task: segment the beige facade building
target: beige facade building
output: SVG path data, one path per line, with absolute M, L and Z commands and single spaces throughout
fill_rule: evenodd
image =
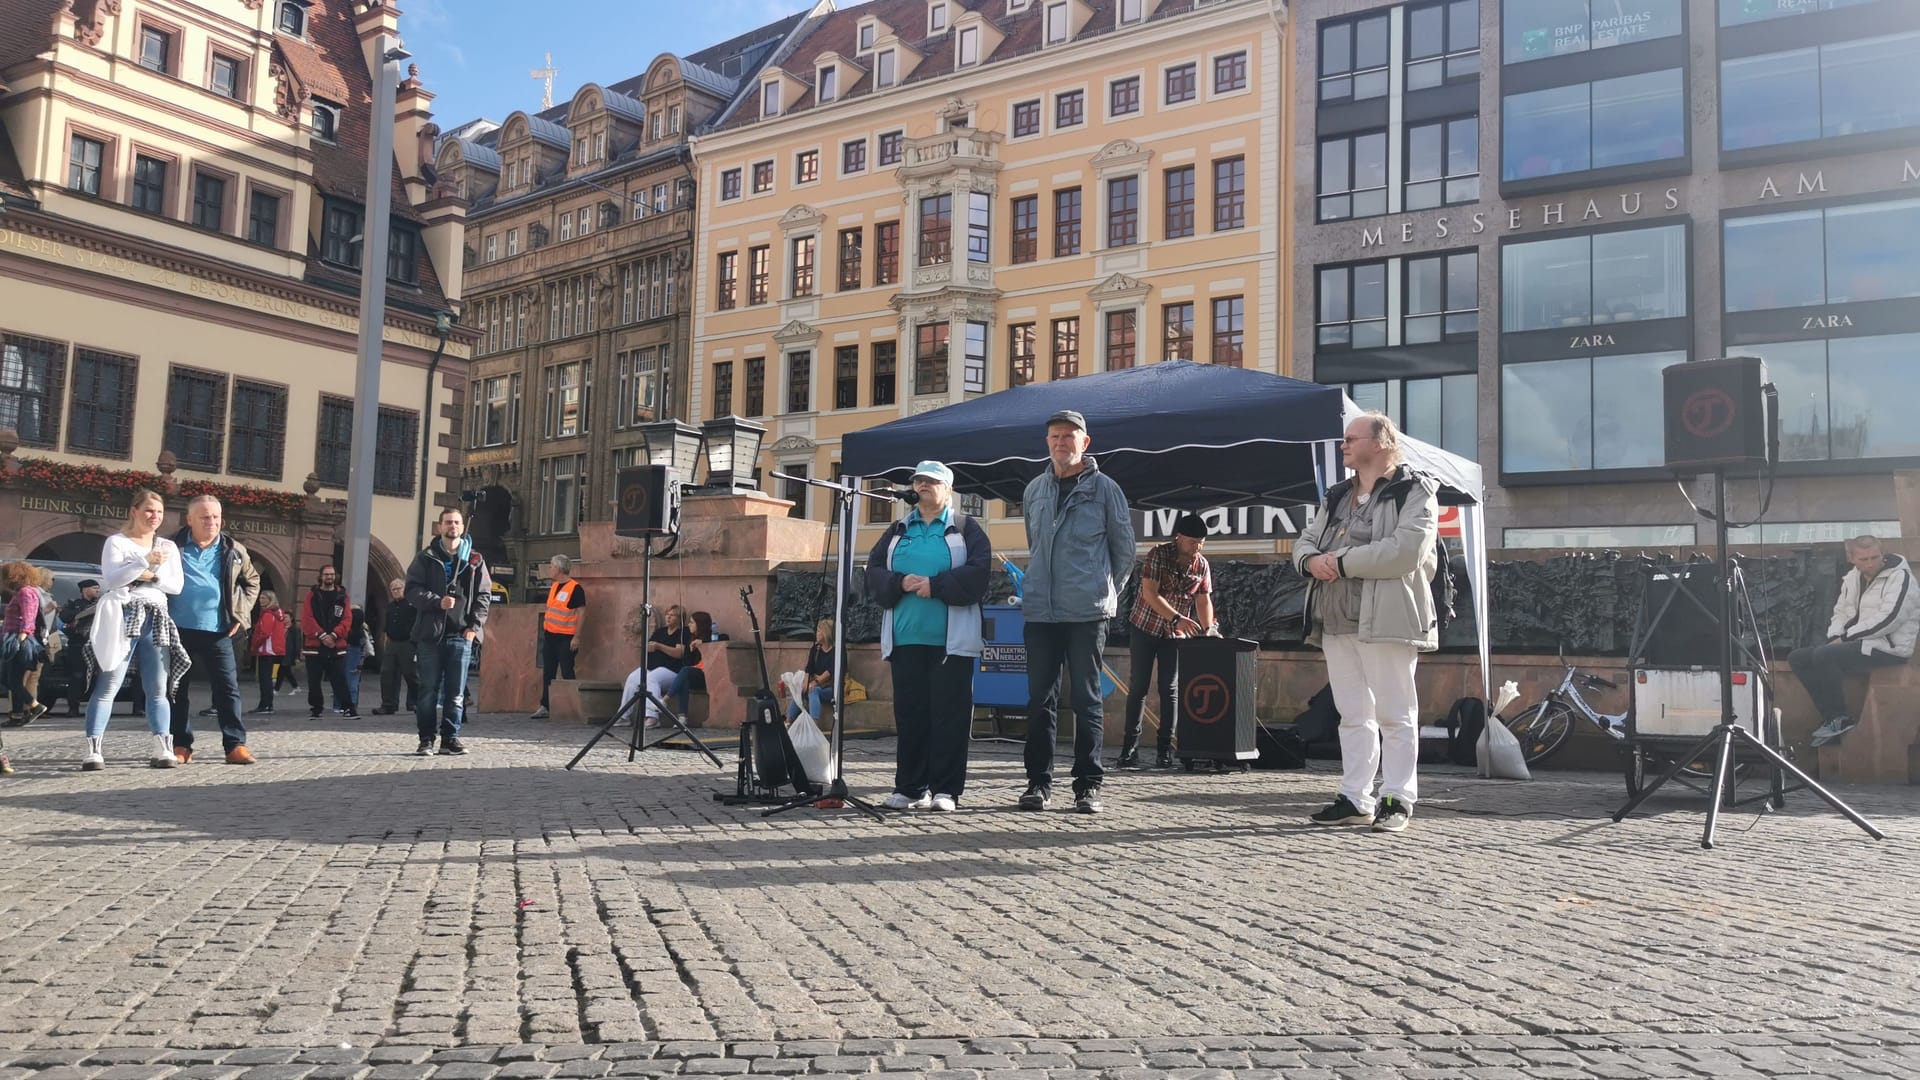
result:
M 733 413 L 768 425 L 762 469 L 815 477 L 834 474 L 846 433 L 1032 381 L 1064 378 L 1180 357 L 1290 373 L 1288 266 L 1288 163 L 1279 127 L 1290 76 L 1283 4 L 1267 0 L 879 0 L 810 18 L 716 131 L 693 140 L 699 188 L 690 401 L 693 422 Z M 1025 548 L 1016 506 L 975 504 L 1000 551 Z M 831 501 L 797 484 L 772 480 L 761 487 L 796 501 L 795 513 L 826 521 Z M 878 501 L 860 510 L 866 543 L 894 511 Z
M 120 525 L 128 493 L 161 472 L 179 495 L 207 489 L 223 494 L 230 528 L 252 544 L 266 578 L 282 592 L 336 557 L 352 432 L 366 159 L 371 130 L 373 41 L 401 29 L 395 6 L 342 0 L 224 3 L 159 0 L 0 0 L 0 430 L 8 471 L 0 495 L 0 553 L 44 559 L 98 560 L 101 537 Z M 421 148 L 431 146 L 427 91 L 411 76 L 399 92 L 391 245 L 369 260 L 389 277 L 371 555 L 374 582 L 400 571 L 415 549 L 428 503 L 444 495 L 459 420 L 470 334 L 435 319 L 458 308 L 462 203 L 428 183 Z
M 536 113 L 514 112 L 499 126 L 483 119 L 461 125 L 439 142 L 439 175 L 470 202 L 465 251 L 469 322 L 479 332 L 462 482 L 473 504 L 475 539 L 517 599 L 537 594 L 546 563 L 555 554 L 579 555 L 579 522 L 611 518 L 615 472 L 644 458 L 640 424 L 685 416 L 695 193 L 688 137 L 725 113 L 803 18 L 797 14 L 684 57 L 661 54 L 639 75 L 607 84 L 587 83 L 567 103 Z

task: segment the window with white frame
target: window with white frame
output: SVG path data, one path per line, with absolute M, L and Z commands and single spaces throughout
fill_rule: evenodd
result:
M 965 27 L 957 34 L 956 55 L 956 63 L 961 66 L 970 66 L 978 63 L 980 59 L 979 43 L 980 33 L 978 27 Z
M 927 28 L 929 37 L 944 33 L 948 28 L 948 10 L 945 0 L 936 0 L 928 6 Z
M 1063 0 L 1059 2 L 1049 3 L 1044 11 L 1044 44 L 1053 45 L 1064 43 L 1068 39 L 1069 15 L 1069 4 Z
M 877 38 L 877 24 L 871 20 L 866 20 L 859 25 L 857 33 L 857 52 L 862 53 L 872 50 Z
M 768 81 L 762 85 L 761 102 L 761 115 L 766 116 L 774 116 L 779 115 L 781 108 L 781 89 L 778 81 Z
M 874 81 L 876 88 L 885 88 L 893 86 L 897 79 L 897 53 L 890 49 L 876 54 Z
M 821 103 L 833 102 L 837 97 L 837 65 L 826 65 L 818 69 L 816 79 L 816 100 Z

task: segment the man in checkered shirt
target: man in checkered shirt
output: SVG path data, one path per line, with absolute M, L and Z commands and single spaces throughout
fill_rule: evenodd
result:
M 1147 691 L 1157 685 L 1159 695 L 1157 768 L 1172 767 L 1173 705 L 1176 683 L 1176 642 L 1215 630 L 1209 564 L 1201 552 L 1208 530 L 1202 518 L 1188 512 L 1176 521 L 1173 539 L 1152 549 L 1143 563 L 1138 594 L 1129 616 L 1130 674 L 1122 748 L 1115 769 L 1141 769 L 1139 754 L 1143 708 Z

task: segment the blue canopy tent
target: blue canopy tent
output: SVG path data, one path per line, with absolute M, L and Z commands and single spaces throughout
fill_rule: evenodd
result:
M 1251 370 L 1181 360 L 1009 389 L 846 435 L 842 446 L 844 474 L 906 483 L 919 460 L 940 460 L 953 469 L 957 492 L 1020 501 L 1026 484 L 1047 465 L 1043 425 L 1056 410 L 1074 409 L 1086 416 L 1092 441 L 1090 451 L 1135 507 L 1198 510 L 1246 505 L 1316 504 L 1328 485 L 1341 478 L 1340 443 L 1347 420 L 1361 411 L 1339 388 Z M 1441 481 L 1441 504 L 1459 507 L 1479 636 L 1483 691 L 1487 691 L 1486 542 L 1479 507 L 1483 492 L 1479 465 L 1418 440 L 1403 438 L 1407 463 Z

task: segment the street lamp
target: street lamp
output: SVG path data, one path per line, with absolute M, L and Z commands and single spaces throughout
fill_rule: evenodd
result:
M 678 420 L 665 420 L 639 426 L 645 443 L 648 462 L 653 465 L 665 465 L 674 469 L 681 484 L 691 486 L 699 462 L 702 440 L 702 431 Z
M 418 517 L 417 548 L 425 548 L 427 541 L 427 518 L 430 463 L 430 450 L 433 445 L 432 426 L 435 377 L 453 328 L 454 318 L 451 313 L 443 311 L 436 314 L 432 332 L 438 342 L 427 372 L 425 398 L 422 414 L 425 424 L 421 437 L 421 456 L 418 480 L 417 511 Z
M 755 491 L 754 472 L 761 442 L 767 429 L 764 425 L 732 415 L 707 420 L 701 427 L 708 467 L 707 481 L 710 488 L 736 492 Z

